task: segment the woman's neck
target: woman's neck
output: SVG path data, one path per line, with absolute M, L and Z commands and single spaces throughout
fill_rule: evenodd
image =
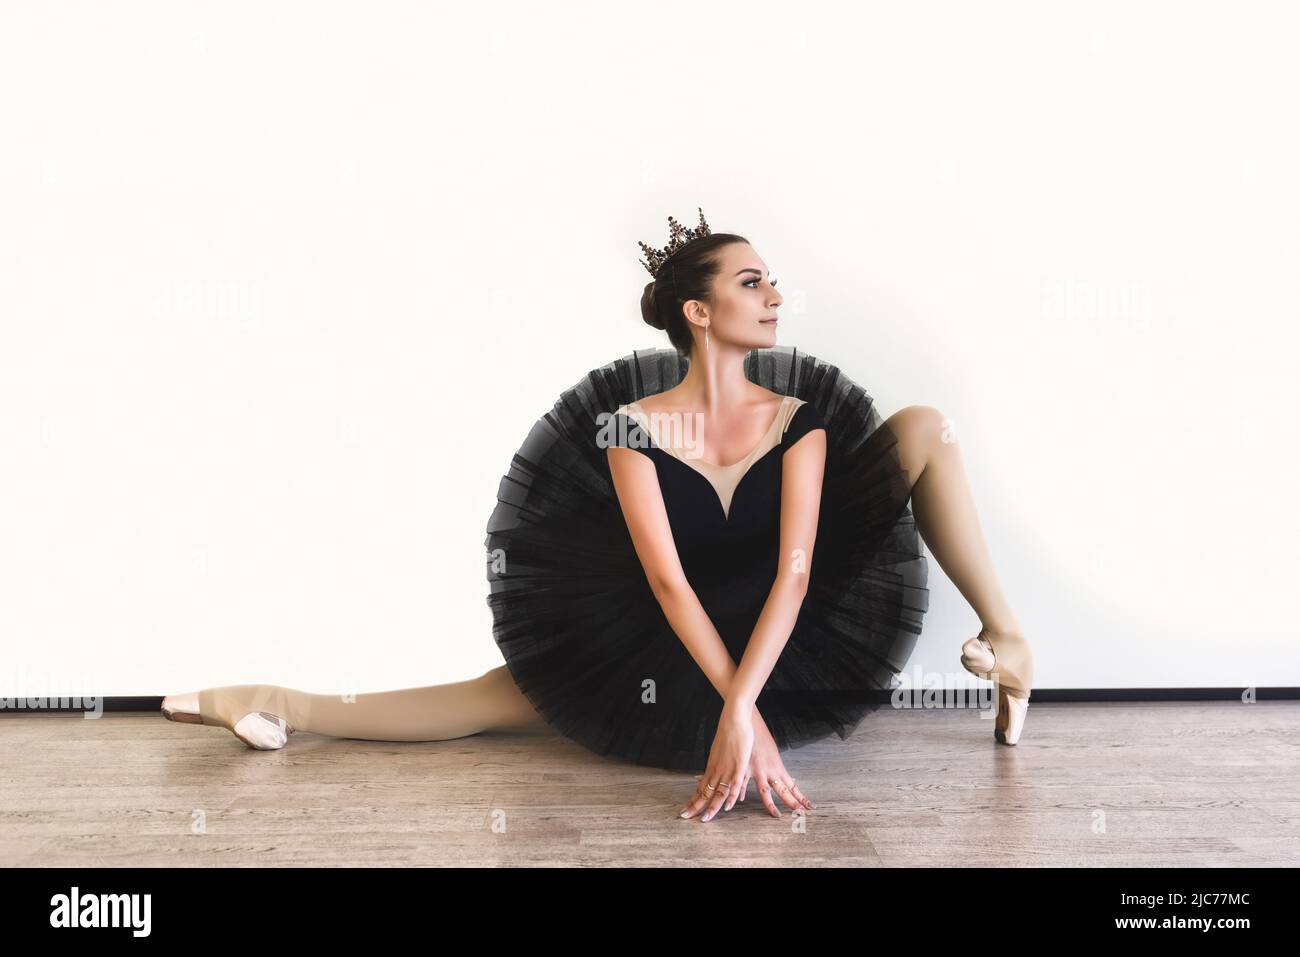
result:
M 744 362 L 747 354 L 744 350 L 721 348 L 716 345 L 706 352 L 696 349 L 692 354 L 688 371 L 679 384 L 671 390 L 677 403 L 701 411 L 711 412 L 752 402 L 758 390 L 745 374 Z

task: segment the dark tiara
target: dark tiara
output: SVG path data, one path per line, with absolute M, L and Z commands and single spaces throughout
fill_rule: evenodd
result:
M 642 242 L 637 242 L 647 257 L 643 260 L 639 260 L 656 279 L 665 262 L 676 252 L 691 241 L 711 235 L 711 230 L 704 217 L 701 208 L 696 207 L 699 211 L 699 227 L 694 229 L 686 229 L 670 215 L 667 217 L 670 227 L 670 242 L 661 249 L 655 249 Z

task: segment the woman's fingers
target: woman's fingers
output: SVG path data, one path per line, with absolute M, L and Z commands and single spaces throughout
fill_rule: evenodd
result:
M 708 771 L 705 775 L 700 777 L 697 782 L 697 790 L 691 801 L 690 800 L 681 813 L 682 818 L 692 818 L 704 808 L 713 793 L 707 789 Z
M 730 810 L 743 801 L 745 797 L 748 779 L 748 774 L 743 772 L 739 774 L 730 798 L 724 810 Z
M 785 775 L 775 775 L 772 780 L 772 787 L 790 809 L 795 810 L 804 807 L 803 803 L 795 796 L 793 788 L 793 781 Z
M 722 775 L 704 813 L 701 818 L 702 821 L 708 821 L 713 819 L 717 812 L 730 798 L 732 793 L 736 791 L 735 780 L 737 776 L 734 771 Z
M 757 786 L 761 801 L 771 815 L 778 818 L 781 817 L 780 813 L 772 799 L 772 789 L 763 778 L 760 778 Z
M 812 802 L 804 796 L 793 779 L 789 780 L 790 788 L 794 795 L 803 805 L 805 807 L 809 809 L 813 808 Z
M 681 818 L 692 818 L 699 815 L 702 821 L 712 820 L 720 810 L 728 811 L 744 798 L 750 783 L 754 783 L 761 801 L 770 815 L 778 818 L 782 816 L 773 796 L 777 796 L 790 810 L 811 809 L 814 805 L 802 793 L 794 780 L 785 771 L 752 773 L 752 769 L 740 775 L 708 771 L 698 779 L 697 791 L 681 813 Z
M 705 779 L 701 778 L 695 779 L 695 793 L 690 796 L 690 800 L 686 802 L 686 806 L 681 808 L 681 817 L 688 818 L 697 811 L 705 792 Z
M 724 801 L 724 810 L 730 811 L 740 799 L 743 792 L 743 772 L 738 772 L 734 779 L 732 786 Z

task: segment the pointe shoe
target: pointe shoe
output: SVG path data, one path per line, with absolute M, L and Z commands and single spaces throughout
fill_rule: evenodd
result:
M 1032 654 L 1022 636 L 998 634 L 983 628 L 980 633 L 963 644 L 961 662 L 965 669 L 976 676 L 994 680 L 997 690 L 997 708 L 994 733 L 997 743 L 1014 746 L 1020 738 L 1026 717 L 1032 682 Z
M 202 699 L 200 693 L 167 696 L 162 703 L 162 714 L 169 720 L 184 723 L 226 727 L 250 748 L 261 750 L 277 750 L 284 747 L 290 734 L 296 729 L 282 717 L 267 711 L 256 711 L 245 714 L 232 725 L 214 714 L 207 715 L 207 721 L 198 704 Z
M 279 750 L 287 744 L 288 736 L 296 730 L 284 719 L 269 712 L 254 712 L 246 715 L 230 730 L 251 748 L 262 750 Z
M 173 695 L 165 697 L 162 702 L 161 709 L 164 717 L 171 721 L 182 723 L 203 724 L 202 718 L 197 709 L 197 693 L 186 695 Z

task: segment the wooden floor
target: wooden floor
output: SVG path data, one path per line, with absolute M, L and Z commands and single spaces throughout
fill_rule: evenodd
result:
M 95 720 L 56 714 L 0 716 L 0 863 L 6 866 L 421 865 L 881 865 L 1244 866 L 1300 864 L 1300 702 L 1253 703 L 1038 704 L 1031 707 L 1022 743 L 1013 748 L 994 744 L 990 722 L 972 711 L 878 711 L 846 743 L 832 738 L 786 754 L 787 765 L 817 807 L 801 818 L 766 816 L 751 788 L 748 800 L 708 824 L 676 817 L 695 784 L 692 776 L 607 761 L 552 733 L 491 733 L 446 742 L 376 743 L 296 733 L 281 752 L 251 751 L 224 729 L 170 723 L 156 713 L 106 714 Z

